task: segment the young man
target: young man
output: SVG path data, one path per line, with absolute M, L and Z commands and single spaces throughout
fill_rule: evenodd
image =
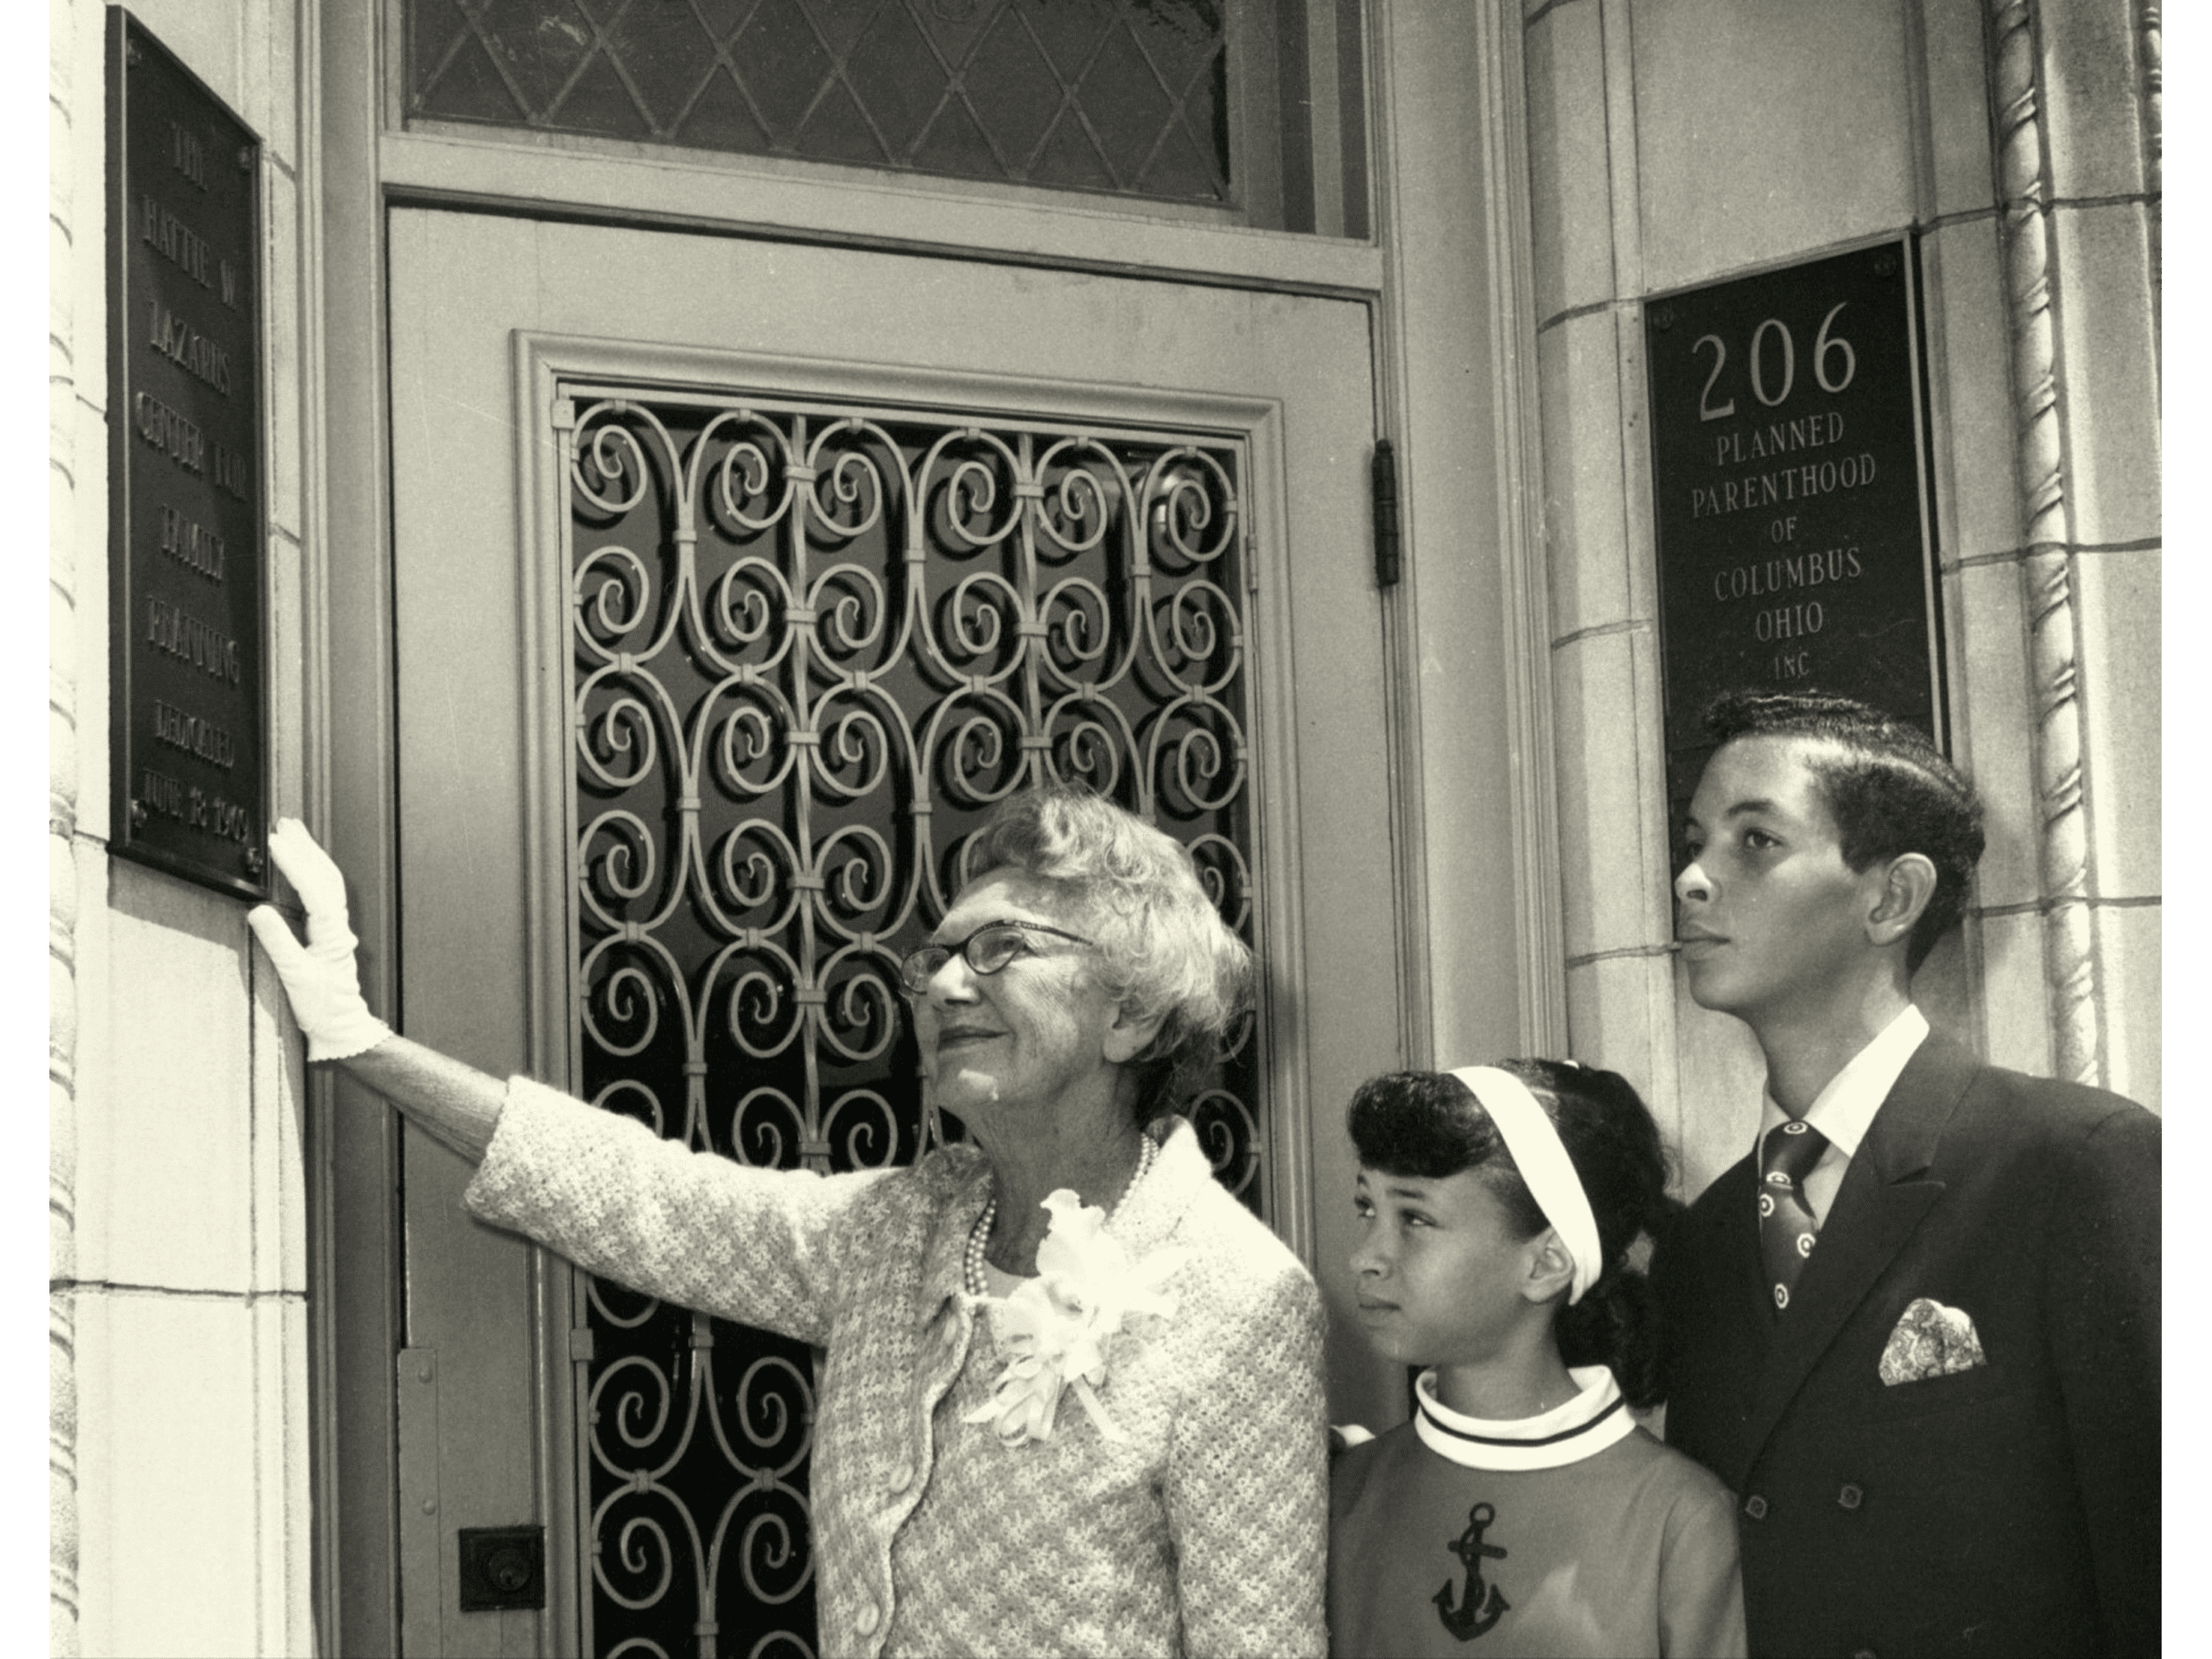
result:
M 1972 789 L 1923 735 L 1862 705 L 1832 697 L 1745 694 L 1720 698 L 1706 718 L 1718 744 L 1692 802 L 1676 925 L 1693 998 L 1750 1025 L 1769 1066 L 1760 1138 L 1672 1227 L 1654 1266 L 1671 1350 L 1669 1440 L 1709 1466 L 1736 1493 L 1751 1654 L 2133 1655 L 2156 1651 L 2159 1630 L 2159 1124 L 2120 1096 L 1992 1068 L 1929 1027 L 1910 998 L 1910 974 L 1958 918 L 1983 838 Z

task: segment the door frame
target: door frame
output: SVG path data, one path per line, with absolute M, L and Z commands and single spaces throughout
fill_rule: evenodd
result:
M 1381 598 L 1360 588 L 1373 365 L 1368 313 L 1340 300 L 1015 272 L 980 264 L 939 282 L 943 266 L 899 254 L 771 246 L 652 228 L 620 230 L 413 206 L 393 209 L 388 223 L 396 649 L 408 677 L 400 690 L 402 945 L 439 938 L 435 956 L 408 962 L 402 991 L 424 1014 L 413 1033 L 492 1070 L 571 1076 L 574 742 L 566 683 L 573 626 L 564 403 L 573 397 L 757 397 L 1051 427 L 1220 434 L 1242 449 L 1251 779 L 1257 936 L 1276 994 L 1321 976 L 1344 988 L 1338 997 L 1274 1001 L 1259 1057 L 1268 1108 L 1258 1128 L 1278 1230 L 1311 1262 L 1337 1224 L 1313 1224 L 1314 1168 L 1348 1189 L 1341 1148 L 1317 1141 L 1306 1102 L 1399 1063 L 1390 1029 L 1401 931 L 1389 859 Z M 547 1525 L 552 1587 L 543 1639 L 565 1648 L 588 1605 L 571 1602 L 574 1500 L 569 1269 L 512 1240 L 483 1255 L 469 1225 L 446 1231 L 465 1171 L 406 1139 L 409 1323 L 401 1377 L 401 1637 L 460 1639 L 450 1615 L 406 1599 L 416 1585 L 450 1596 L 453 1527 L 537 1520 Z M 1338 1350 L 1339 1389 L 1388 1410 L 1395 1381 L 1351 1346 Z M 608 272 L 662 271 L 624 308 L 625 338 L 579 332 L 604 327 Z M 466 812 L 460 856 L 437 854 L 426 812 Z M 478 1388 L 510 1382 L 531 1408 L 494 1424 Z M 1140 326 L 1158 360 L 1131 361 L 1125 341 Z M 466 1420 L 485 1438 L 436 1449 Z M 709 347 L 659 343 L 721 335 L 743 343 Z M 1307 974 L 1309 929 L 1330 956 Z M 735 326 L 724 296 L 755 294 Z M 902 296 L 925 289 L 944 302 L 907 309 Z M 824 345 L 865 353 L 861 361 L 806 349 Z
M 1523 1052 L 1563 1049 L 1566 1025 L 1554 790 L 1535 342 L 1522 17 L 1499 8 L 1403 9 L 1371 0 L 1363 23 L 1373 237 L 1350 240 L 1152 221 L 1075 197 L 1041 204 L 902 192 L 898 180 L 854 169 L 579 155 L 405 132 L 389 106 L 385 0 L 310 0 L 297 11 L 301 236 L 296 293 L 271 295 L 301 310 L 297 454 L 306 511 L 297 594 L 302 669 L 302 813 L 347 870 L 364 986 L 373 1007 L 397 1013 L 396 807 L 391 760 L 395 724 L 385 224 L 392 206 L 469 203 L 491 211 L 960 257 L 980 261 L 1354 299 L 1369 309 L 1375 343 L 1377 429 L 1400 442 L 1402 524 L 1410 548 L 1428 525 L 1441 560 L 1408 559 L 1406 580 L 1382 605 L 1394 748 L 1390 814 L 1401 899 L 1400 1044 L 1409 1065 L 1433 1062 L 1435 1047 Z M 376 1096 L 321 1069 L 311 1074 L 307 1148 L 313 1603 L 321 1651 L 373 1653 L 398 1648 L 397 1443 L 391 1366 L 403 1326 L 393 1268 L 400 1245 L 396 1122 Z M 1428 918 L 1476 940 L 1436 969 Z M 1400 241 L 1397 226 L 1465 225 L 1465 234 Z M 275 449 L 286 463 L 286 410 L 271 405 Z M 1440 659 L 1478 667 L 1441 678 L 1424 668 Z M 1491 647 L 1505 666 L 1479 670 Z

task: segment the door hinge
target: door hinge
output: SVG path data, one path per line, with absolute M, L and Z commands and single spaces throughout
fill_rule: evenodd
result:
M 441 1445 L 438 1420 L 438 1370 L 436 1350 L 428 1345 L 400 1349 L 397 1356 L 399 1569 L 401 1587 L 400 1650 L 409 1656 L 442 1654 L 443 1557 L 444 1516 L 441 1513 Z
M 1399 583 L 1402 569 L 1398 482 L 1394 442 L 1384 436 L 1376 441 L 1371 467 L 1374 515 L 1374 545 L 1376 586 L 1386 588 Z

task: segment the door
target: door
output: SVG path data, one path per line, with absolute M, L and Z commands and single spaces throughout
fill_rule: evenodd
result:
M 1185 839 L 1265 965 L 1261 1010 L 1198 1115 L 1222 1176 L 1339 1288 L 1351 1181 L 1340 1112 L 1360 1078 L 1401 1064 L 1382 627 L 1365 505 L 1374 410 L 1367 311 L 1340 299 L 409 207 L 389 220 L 402 1029 L 493 1071 L 527 1071 L 729 1156 L 817 1168 L 903 1161 L 957 1130 L 921 1101 L 888 970 L 957 888 L 963 842 L 999 795 L 1042 774 L 1084 777 Z M 810 1654 L 813 1637 L 804 1463 L 814 1376 L 805 1350 L 646 1302 L 463 1216 L 460 1161 L 411 1133 L 404 1145 L 405 1338 L 397 1371 L 404 1652 Z M 463 1609 L 482 1597 L 484 1529 L 543 1529 L 544 1609 Z M 1392 1380 L 1352 1339 L 1332 1358 L 1335 1412 L 1390 1421 Z

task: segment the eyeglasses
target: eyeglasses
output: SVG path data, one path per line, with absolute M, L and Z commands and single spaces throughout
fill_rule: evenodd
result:
M 963 958 L 970 969 L 980 976 L 997 974 L 1019 955 L 1031 950 L 1025 935 L 1033 932 L 1050 935 L 1087 946 L 1095 942 L 1065 931 L 1038 923 L 1019 920 L 1003 920 L 988 923 L 956 944 L 926 944 L 907 955 L 900 964 L 900 982 L 908 993 L 918 995 L 925 992 L 931 981 L 956 954 Z

